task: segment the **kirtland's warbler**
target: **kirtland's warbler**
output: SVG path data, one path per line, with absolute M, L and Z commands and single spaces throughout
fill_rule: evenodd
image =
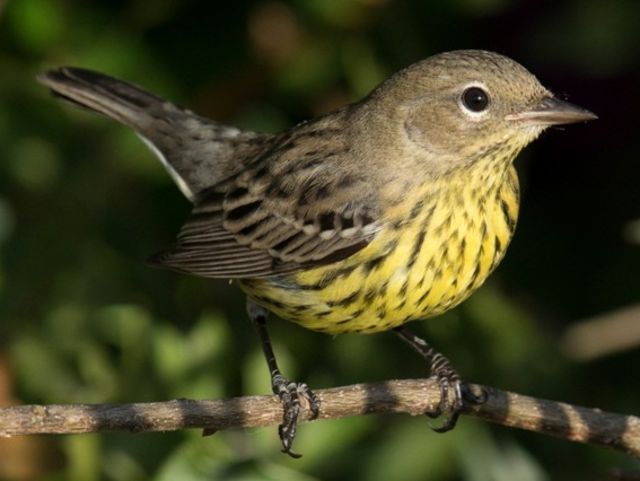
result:
M 440 430 L 453 428 L 464 399 L 480 401 L 464 389 L 464 385 L 448 360 L 402 326 L 409 321 L 435 316 L 459 304 L 477 289 L 502 259 L 515 228 L 519 202 L 517 173 L 511 164 L 517 153 L 549 126 L 595 119 L 595 114 L 558 99 L 521 65 L 499 54 L 475 49 L 438 54 L 399 71 L 360 101 L 275 135 L 241 130 L 200 117 L 138 87 L 92 71 L 65 67 L 43 73 L 38 79 L 60 97 L 96 111 L 131 127 L 160 159 L 186 197 L 195 205 L 173 248 L 152 257 L 152 264 L 204 277 L 235 279 L 247 296 L 249 314 L 257 328 L 271 374 L 273 389 L 283 403 L 284 415 L 279 430 L 284 452 L 291 453 L 301 399 L 318 415 L 318 400 L 304 383 L 290 382 L 280 374 L 265 327 L 268 311 L 310 329 L 333 334 L 392 330 L 425 357 L 443 389 L 440 412 L 449 415 Z

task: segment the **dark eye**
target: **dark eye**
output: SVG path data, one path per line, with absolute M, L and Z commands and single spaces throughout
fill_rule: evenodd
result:
M 488 107 L 489 101 L 489 96 L 482 88 L 478 87 L 469 87 L 463 92 L 462 97 L 462 102 L 465 108 L 473 112 L 480 112 L 484 111 Z

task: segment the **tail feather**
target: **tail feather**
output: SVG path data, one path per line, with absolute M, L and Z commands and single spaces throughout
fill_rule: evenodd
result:
M 149 121 L 146 111 L 156 108 L 164 103 L 164 100 L 136 86 L 96 72 L 84 69 L 69 67 L 64 67 L 44 72 L 37 77 L 38 81 L 50 88 L 54 95 L 68 101 L 97 112 L 114 119 L 137 130 L 143 129 Z
M 45 72 L 38 76 L 38 81 L 48 87 L 54 95 L 74 104 L 97 112 L 132 128 L 160 159 L 186 197 L 193 201 L 198 193 L 225 180 L 242 170 L 244 162 L 248 161 L 271 136 L 240 130 L 208 120 L 163 99 L 137 86 L 94 71 L 70 67 L 63 67 Z

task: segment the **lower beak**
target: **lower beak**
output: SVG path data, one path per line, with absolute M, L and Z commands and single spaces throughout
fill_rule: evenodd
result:
M 597 119 L 596 115 L 589 111 L 565 101 L 550 96 L 545 98 L 538 104 L 528 110 L 506 116 L 507 120 L 521 121 L 533 125 L 541 125 L 546 126 L 582 122 Z

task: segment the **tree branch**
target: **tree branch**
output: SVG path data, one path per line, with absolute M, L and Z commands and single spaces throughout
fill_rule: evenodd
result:
M 0 436 L 6 437 L 31 434 L 62 434 L 107 431 L 172 431 L 190 428 L 202 428 L 208 433 L 231 428 L 263 427 L 280 424 L 282 413 L 280 402 L 276 396 L 249 396 L 211 401 L 179 400 L 152 403 L 77 405 L 28 405 L 0 408 Z M 474 393 L 483 388 L 488 395 L 485 404 L 467 407 L 465 414 L 503 425 L 552 435 L 566 440 L 609 447 L 640 458 L 640 418 L 534 398 L 478 385 L 470 385 Z M 361 384 L 315 391 L 321 403 L 319 419 L 333 419 L 375 413 L 405 413 L 416 415 L 435 411 L 440 399 L 440 387 L 435 379 L 416 379 L 412 380 L 396 380 L 373 384 Z M 301 414 L 301 420 L 309 420 L 311 414 L 305 409 Z

